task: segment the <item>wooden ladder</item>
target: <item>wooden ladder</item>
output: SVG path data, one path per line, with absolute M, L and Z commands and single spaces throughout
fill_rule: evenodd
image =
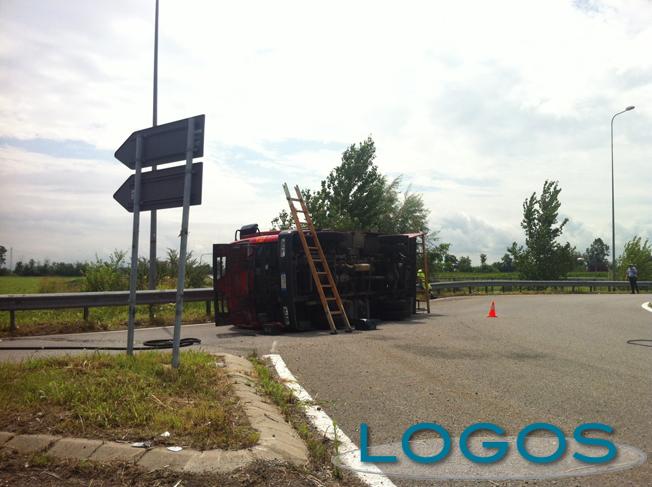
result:
M 284 183 L 283 188 L 285 192 L 293 220 L 296 226 L 311 272 L 316 287 L 331 330 L 331 334 L 337 334 L 337 329 L 334 322 L 333 316 L 341 316 L 347 333 L 353 331 L 351 327 L 334 280 L 308 210 L 299 188 L 295 185 L 296 198 L 292 196 L 286 183 Z M 312 245 L 309 245 L 306 233 L 307 231 L 312 239 Z M 305 221 L 299 219 L 299 213 L 303 213 Z M 295 202 L 300 203 L 300 210 L 295 207 Z

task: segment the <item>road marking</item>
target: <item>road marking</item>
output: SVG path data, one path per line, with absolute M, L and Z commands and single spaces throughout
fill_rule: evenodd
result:
M 298 400 L 306 403 L 305 413 L 315 428 L 322 434 L 330 439 L 339 441 L 341 453 L 359 449 L 323 410 L 321 407 L 315 405 L 311 396 L 297 381 L 286 365 L 281 356 L 277 354 L 270 354 L 262 357 L 270 359 L 279 377 L 283 382 L 293 393 Z M 341 459 L 359 479 L 370 487 L 396 487 L 394 483 L 388 478 L 374 465 L 362 464 L 356 455 L 347 455 Z M 365 473 L 358 470 L 364 467 L 367 472 L 373 471 L 375 473 Z
M 649 312 L 652 312 L 651 302 L 646 302 L 641 305 L 641 307 L 644 309 Z
M 278 340 L 274 340 L 271 347 L 270 352 L 270 354 L 276 354 L 277 350 L 276 350 L 278 342 Z

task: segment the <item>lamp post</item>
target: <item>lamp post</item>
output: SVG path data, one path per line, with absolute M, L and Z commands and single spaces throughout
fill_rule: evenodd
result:
M 621 114 L 634 109 L 636 106 L 629 106 L 624 110 L 619 112 L 614 115 L 611 120 L 611 181 L 612 203 L 612 280 L 615 280 L 616 272 L 616 255 L 615 232 L 615 214 L 614 191 L 614 167 L 613 144 L 613 125 L 615 117 Z

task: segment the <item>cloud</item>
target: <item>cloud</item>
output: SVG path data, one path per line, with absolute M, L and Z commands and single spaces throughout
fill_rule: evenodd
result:
M 102 158 L 108 160 L 113 159 L 113 154 L 108 151 L 99 150 L 93 145 L 87 142 L 79 140 L 56 140 L 39 138 L 25 139 L 20 139 L 8 137 L 0 137 L 0 146 L 8 146 L 23 149 L 28 152 L 43 154 L 55 157 L 78 159 L 98 159 Z
M 190 0 L 186 2 L 161 2 L 158 118 L 161 123 L 205 112 L 206 144 L 203 205 L 191 209 L 191 247 L 206 253 L 213 242 L 229 241 L 238 226 L 256 221 L 264 227 L 286 203 L 280 187 L 283 182 L 314 188 L 339 161 L 343 149 L 372 135 L 377 146 L 380 171 L 393 177 L 402 174 L 404 183 L 422 193 L 431 213 L 430 223 L 457 254 L 501 256 L 512 240 L 520 240 L 521 201 L 549 179 L 560 181 L 563 212 L 571 217 L 567 237 L 581 249 L 595 237 L 610 234 L 610 121 L 613 114 L 632 103 L 638 108 L 617 118 L 614 125 L 617 234 L 619 249 L 629 234 L 649 235 L 649 173 L 652 61 L 647 53 L 652 42 L 652 7 L 647 1 L 556 0 L 534 4 L 513 0 L 502 2 L 429 2 L 335 1 L 319 5 L 298 1 L 230 3 Z M 74 259 L 129 246 L 131 218 L 110 197 L 130 172 L 110 155 L 132 131 L 151 125 L 152 89 L 153 3 L 118 0 L 111 2 L 4 0 L 0 20 L 0 237 L 31 256 Z M 160 211 L 159 251 L 178 244 L 179 211 Z M 143 235 L 147 234 L 148 216 L 143 215 Z
M 462 213 L 456 213 L 448 216 L 440 220 L 440 240 L 447 242 L 454 242 L 450 252 L 459 256 L 469 256 L 475 264 L 479 266 L 479 253 L 487 253 L 490 261 L 498 260 L 504 254 L 511 243 L 519 238 L 517 233 L 499 223 L 487 221 L 478 217 Z

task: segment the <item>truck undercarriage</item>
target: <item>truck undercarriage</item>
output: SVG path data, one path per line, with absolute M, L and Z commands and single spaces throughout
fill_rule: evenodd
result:
M 231 324 L 239 327 L 260 330 L 292 331 L 327 328 L 327 321 L 321 304 L 296 230 L 259 232 L 257 225 L 248 225 L 240 229 L 240 238 L 229 244 L 213 244 L 213 271 L 215 295 L 216 324 Z M 358 320 L 373 318 L 391 320 L 407 318 L 416 311 L 416 238 L 419 234 L 386 235 L 358 232 L 317 231 L 318 236 L 349 318 L 353 325 Z

